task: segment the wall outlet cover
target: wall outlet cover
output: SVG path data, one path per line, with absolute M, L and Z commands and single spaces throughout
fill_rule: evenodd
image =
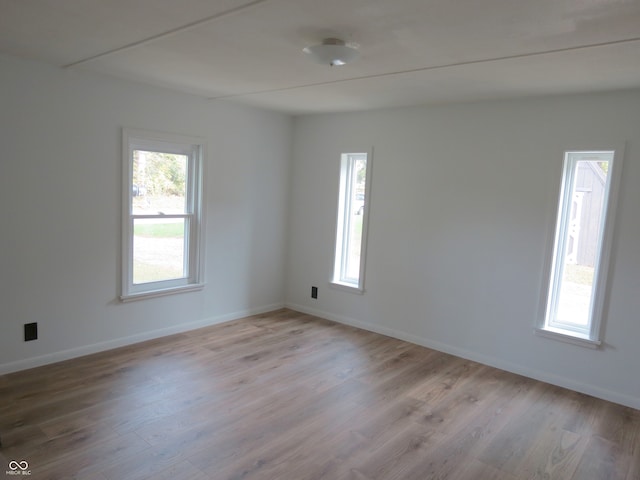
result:
M 27 324 L 24 324 L 24 334 L 25 342 L 28 341 L 36 340 L 38 338 L 37 323 L 31 323 Z

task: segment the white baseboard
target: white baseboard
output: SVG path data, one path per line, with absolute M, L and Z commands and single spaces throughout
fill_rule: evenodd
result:
M 283 308 L 284 304 L 278 303 L 230 313 L 193 322 L 186 323 L 115 339 L 107 341 L 56 352 L 36 357 L 0 364 L 0 375 L 11 373 L 95 353 L 166 336 L 235 320 L 245 317 L 259 314 Z
M 640 410 L 640 399 L 604 389 L 593 385 L 577 382 L 571 379 L 506 361 L 431 340 L 412 334 L 401 331 L 364 322 L 351 318 L 296 304 L 286 303 L 285 308 L 320 317 L 340 323 L 405 341 L 486 365 L 571 390 Z

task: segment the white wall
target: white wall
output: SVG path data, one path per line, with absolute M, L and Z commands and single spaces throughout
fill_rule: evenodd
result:
M 288 116 L 171 92 L 78 71 L 65 71 L 41 64 L 0 56 L 0 353 L 0 373 L 10 371 L 276 307 L 282 306 L 291 143 L 293 124 Z M 122 126 L 204 137 L 209 141 L 209 157 L 206 162 L 206 288 L 202 291 L 121 304 L 117 299 L 120 262 L 121 183 L 121 130 Z M 23 342 L 23 323 L 39 322 L 39 340 Z
M 640 225 L 640 91 L 388 110 L 365 113 L 307 116 L 296 118 L 286 301 L 291 307 L 401 338 L 622 403 L 640 408 Z M 625 140 L 627 144 L 612 259 L 609 302 L 606 309 L 604 348 L 593 350 L 535 336 L 533 329 L 539 310 L 546 241 L 553 226 L 564 148 L 606 148 Z M 368 252 L 364 296 L 330 289 L 340 153 L 366 149 L 374 147 Z M 319 286 L 319 299 L 310 299 L 310 286 Z
M 294 123 L 286 116 L 227 103 L 214 102 L 132 83 L 0 56 L 0 373 L 15 370 L 280 306 L 285 298 L 290 306 L 368 328 L 640 408 L 640 249 L 640 187 L 640 91 L 631 92 L 300 117 Z M 206 287 L 203 291 L 122 304 L 117 300 L 120 257 L 120 130 L 123 126 L 206 137 L 210 143 L 206 188 Z M 606 309 L 604 349 L 591 350 L 534 336 L 532 332 L 539 305 L 545 242 L 552 226 L 563 148 L 594 148 L 627 140 L 627 147 L 613 252 L 609 302 Z M 339 156 L 340 152 L 375 148 L 365 295 L 356 295 L 329 288 L 335 225 Z M 23 343 L 22 324 L 39 322 L 39 340 Z M 310 299 L 310 285 L 320 286 L 319 299 Z

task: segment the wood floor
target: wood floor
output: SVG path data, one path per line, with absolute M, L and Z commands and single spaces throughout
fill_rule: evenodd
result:
M 1 476 L 9 462 L 28 461 L 32 479 L 152 480 L 254 479 L 302 480 L 445 479 L 603 479 L 640 480 L 640 411 L 634 410 L 400 341 L 288 310 L 284 310 L 0 377 Z

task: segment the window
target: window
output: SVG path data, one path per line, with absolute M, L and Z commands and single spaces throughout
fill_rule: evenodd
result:
M 124 184 L 122 298 L 123 301 L 187 290 L 202 288 L 201 245 L 202 217 L 201 211 L 203 142 L 198 139 L 132 130 L 123 130 Z
M 608 261 L 611 242 L 616 194 L 620 176 L 621 160 L 615 150 L 602 151 L 570 151 L 565 153 L 563 175 L 558 210 L 552 259 L 550 263 L 545 309 L 544 324 L 539 331 L 543 334 L 594 347 L 600 344 L 600 328 L 608 267 Z
M 332 284 L 362 293 L 363 287 L 366 242 L 368 218 L 371 169 L 371 160 L 366 153 L 346 153 L 341 156 L 340 171 L 340 182 L 338 204 L 334 268 Z

